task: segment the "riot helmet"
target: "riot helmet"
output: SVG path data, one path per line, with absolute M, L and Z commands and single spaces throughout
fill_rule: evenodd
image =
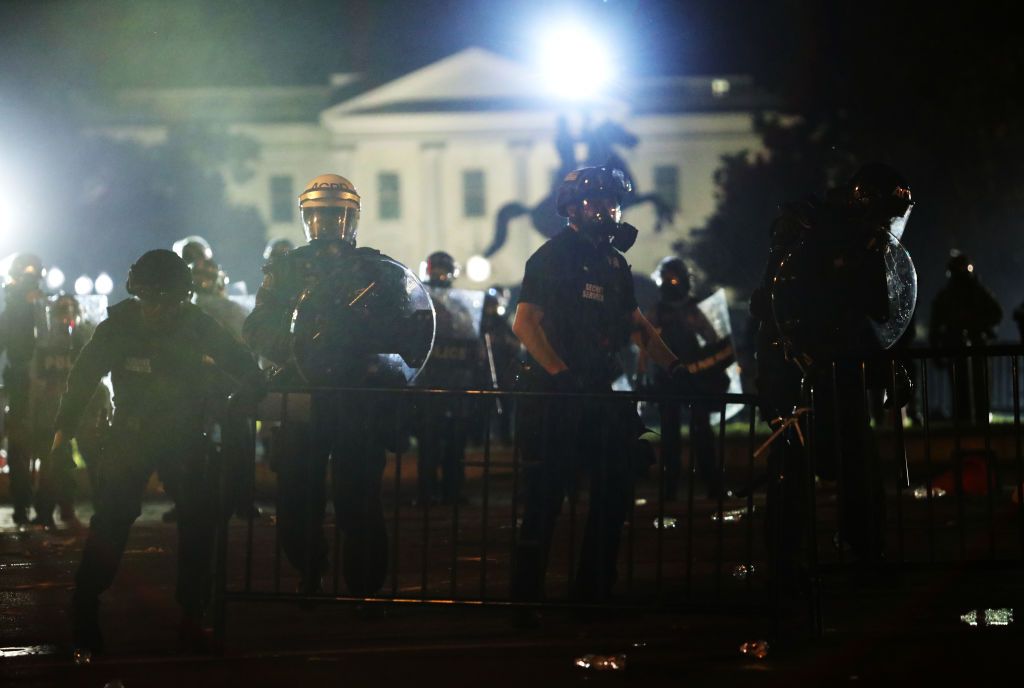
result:
M 193 290 L 198 293 L 211 294 L 221 293 L 226 285 L 226 276 L 217 263 L 211 259 L 200 258 L 189 265 L 192 276 Z
M 659 288 L 663 299 L 667 301 L 678 301 L 687 298 L 690 294 L 692 287 L 692 278 L 689 268 L 682 259 L 677 256 L 669 256 L 664 258 L 660 262 L 657 270 L 652 277 Z
M 47 306 L 48 321 L 50 332 L 72 334 L 81 324 L 82 316 L 80 304 L 74 296 L 65 292 L 61 292 L 49 298 Z
M 632 190 L 631 184 L 620 169 L 601 167 L 586 167 L 569 172 L 562 181 L 556 193 L 556 211 L 560 216 L 568 218 L 570 226 L 595 238 L 607 238 L 614 234 L 621 221 L 622 203 Z
M 192 274 L 184 260 L 173 252 L 163 249 L 154 249 L 143 254 L 130 268 L 126 287 L 127 292 L 144 302 L 149 302 L 166 304 L 183 303 L 189 299 L 193 291 L 193 281 Z
M 453 281 L 460 275 L 460 267 L 451 255 L 443 251 L 436 251 L 428 256 L 424 271 L 424 279 L 430 287 L 451 288 Z
M 900 240 L 914 205 L 909 186 L 902 176 L 892 167 L 883 163 L 876 162 L 866 164 L 857 171 L 849 182 L 849 201 L 852 211 L 869 222 L 883 226 L 895 239 Z
M 360 209 L 360 197 L 352 183 L 343 177 L 333 174 L 325 174 L 316 177 L 307 184 L 306 188 L 299 196 L 299 206 L 307 241 L 321 240 L 340 240 L 355 246 Z
M 950 257 L 947 263 L 946 275 L 949 280 L 966 280 L 974 278 L 974 266 L 969 257 L 958 250 L 954 249 L 950 253 Z
M 189 235 L 175 242 L 172 246 L 172 250 L 188 264 L 193 263 L 201 258 L 209 260 L 213 258 L 212 246 L 202 237 L 197 235 Z
M 268 242 L 263 253 L 263 258 L 266 262 L 285 254 L 294 248 L 293 242 L 286 238 L 275 238 Z
M 9 283 L 13 285 L 32 287 L 37 287 L 46 274 L 40 257 L 31 253 L 20 253 L 13 260 L 10 266 L 8 275 Z

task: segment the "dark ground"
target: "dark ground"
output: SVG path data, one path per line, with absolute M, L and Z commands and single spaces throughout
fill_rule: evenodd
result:
M 300 608 L 296 603 L 231 603 L 228 607 L 227 645 L 223 656 L 191 656 L 176 652 L 177 610 L 173 602 L 175 532 L 159 518 L 169 504 L 154 490 L 132 535 L 117 582 L 104 599 L 103 620 L 109 653 L 89 666 L 79 668 L 69 661 L 67 601 L 81 542 L 73 533 L 14 529 L 9 506 L 0 508 L 0 686 L 70 685 L 183 686 L 444 685 L 548 685 L 596 682 L 645 685 L 815 685 L 827 683 L 934 685 L 976 685 L 985 679 L 1016 677 L 1021 619 L 1002 627 L 970 627 L 959 618 L 974 607 L 1024 609 L 1020 566 L 981 571 L 962 564 L 925 565 L 933 552 L 937 561 L 957 559 L 961 540 L 968 559 L 1020 560 L 1018 517 L 1006 487 L 988 496 L 963 497 L 963 525 L 953 496 L 933 500 L 929 535 L 927 502 L 905 494 L 901 503 L 904 555 L 917 564 L 899 575 L 863 582 L 836 566 L 840 553 L 827 546 L 834 524 L 835 495 L 828 484 L 820 486 L 819 542 L 828 568 L 824 580 L 824 637 L 812 641 L 805 600 L 784 603 L 778 631 L 771 618 L 761 540 L 763 495 L 756 495 L 754 517 L 729 522 L 711 520 L 718 505 L 696 494 L 692 521 L 686 518 L 686 502 L 666 505 L 665 516 L 677 519 L 673 527 L 661 529 L 664 558 L 660 597 L 657 588 L 658 512 L 653 485 L 645 481 L 636 496 L 649 502 L 637 506 L 623 548 L 622 602 L 646 605 L 647 610 L 604 611 L 586 618 L 565 610 L 545 610 L 539 629 L 517 629 L 510 610 L 440 604 L 360 607 L 344 604 Z M 510 474 L 497 470 L 489 498 L 487 552 L 481 550 L 482 491 L 477 472 L 470 473 L 468 505 L 461 507 L 456 532 L 451 507 L 433 507 L 426 525 L 420 509 L 405 505 L 415 483 L 412 471 L 403 466 L 399 566 L 384 591 L 408 598 L 422 595 L 422 563 L 427 561 L 427 598 L 480 598 L 482 558 L 487 562 L 486 596 L 500 601 L 506 594 L 511 535 Z M 264 501 L 265 515 L 255 523 L 254 589 L 272 590 L 274 579 L 272 502 Z M 556 600 L 566 591 L 570 530 L 565 510 L 548 592 Z M 243 586 L 245 521 L 232 521 L 230 576 L 234 590 Z M 574 666 L 586 654 L 626 654 L 625 670 L 599 671 Z M 760 661 L 739 652 L 743 642 L 768 639 L 769 655 Z M 281 591 L 292 591 L 296 583 L 286 563 L 281 568 Z M 754 561 L 755 573 L 748 579 L 735 577 L 735 565 Z M 888 536 L 891 558 L 897 555 L 900 538 L 893 525 Z M 388 500 L 389 529 L 395 535 L 394 500 Z M 890 522 L 895 522 L 896 494 L 890 490 Z M 273 494 L 261 472 L 261 495 Z M 682 606 L 657 611 L 657 600 Z M 733 499 L 725 508 L 742 508 L 746 502 Z M 87 517 L 91 508 L 84 502 L 78 514 Z M 692 532 L 692 557 L 685 556 Z

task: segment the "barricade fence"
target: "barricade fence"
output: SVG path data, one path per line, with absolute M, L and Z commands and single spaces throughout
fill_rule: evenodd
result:
M 277 483 L 262 492 L 271 514 L 233 522 L 220 533 L 217 630 L 223 635 L 228 604 L 271 601 L 530 607 L 612 606 L 621 608 L 708 609 L 777 616 L 790 598 L 809 603 L 812 631 L 822 628 L 822 580 L 838 572 L 861 570 L 866 562 L 892 572 L 924 567 L 1019 566 L 1024 562 L 1024 517 L 1010 495 L 1022 482 L 1019 363 L 1024 346 L 968 350 L 910 350 L 864 362 L 831 364 L 806 399 L 808 409 L 775 436 L 752 394 L 699 397 L 632 392 L 575 395 L 482 390 L 292 388 L 273 390 L 256 413 L 227 420 L 221 494 L 227 502 L 251 503 L 257 498 L 257 453 Z M 916 372 L 920 424 L 896 407 L 875 414 L 878 381 L 897 377 L 897 361 Z M 659 435 L 621 426 L 639 405 L 657 406 L 656 418 L 682 424 L 679 442 L 662 426 Z M 936 369 L 944 363 L 950 391 L 948 414 L 935 399 Z M 969 398 L 974 417 L 962 413 L 964 366 L 979 383 Z M 731 492 L 714 487 L 718 475 Z M 546 571 L 543 582 L 526 572 Z

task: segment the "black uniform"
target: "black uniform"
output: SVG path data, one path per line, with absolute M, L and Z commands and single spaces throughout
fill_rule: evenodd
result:
M 73 365 L 91 336 L 94 329 L 87 325 L 80 325 L 71 332 L 51 332 L 37 341 L 32 367 L 33 454 L 41 460 L 38 488 L 35 497 L 35 509 L 38 520 L 42 523 L 50 522 L 55 507 L 59 505 L 62 519 L 66 520 L 74 516 L 73 503 L 75 482 L 74 475 L 75 468 L 71 443 L 66 442 L 54 452 L 50 451 L 54 428 L 54 420 Z M 96 390 L 85 411 L 77 433 L 78 448 L 90 472 L 90 478 L 94 479 L 102 440 L 107 431 L 111 410 L 109 393 L 105 385 L 97 385 Z
M 356 248 L 342 241 L 321 239 L 274 258 L 264 267 L 265 277 L 242 333 L 254 351 L 285 369 L 284 381 L 314 385 L 367 386 L 391 386 L 404 384 L 404 379 L 379 368 L 375 352 L 382 350 L 371 334 L 401 317 L 401 306 L 408 300 L 402 268 L 371 248 Z M 386 526 L 380 494 L 386 449 L 401 441 L 394 414 L 383 397 L 364 398 L 327 392 L 313 394 L 309 420 L 291 419 L 274 445 L 279 484 L 278 521 L 283 549 L 290 562 L 302 574 L 307 592 L 315 592 L 327 567 L 327 545 L 323 530 L 326 501 L 326 463 L 330 456 L 337 524 L 345 535 L 342 558 L 343 575 L 351 593 L 366 596 L 377 592 L 386 575 L 388 554 Z M 318 347 L 302 351 L 303 361 L 296 361 L 291 321 L 299 296 L 308 288 L 316 290 L 320 300 L 309 303 L 330 326 L 334 338 L 324 335 Z M 302 369 L 322 371 L 313 378 L 303 378 Z
M 32 479 L 30 465 L 32 454 L 30 399 L 31 364 L 38 330 L 45 328 L 45 300 L 37 287 L 14 283 L 4 289 L 5 307 L 0 316 L 0 353 L 7 352 L 7 364 L 3 372 L 3 382 L 7 394 L 8 410 L 6 421 L 7 437 L 7 460 L 9 468 L 11 496 L 16 520 L 28 519 L 26 513 L 32 501 Z
M 157 331 L 144 324 L 141 304 L 132 298 L 112 306 L 73 366 L 55 424 L 67 439 L 74 434 L 102 376 L 111 372 L 116 410 L 100 462 L 94 496 L 95 512 L 76 577 L 75 612 L 80 635 L 91 633 L 100 594 L 112 584 L 133 521 L 140 515 L 142 494 L 152 473 L 156 470 L 177 508 L 179 540 L 177 598 L 189 618 L 200 619 L 210 595 L 213 537 L 218 523 L 216 483 L 207 464 L 209 440 L 203 435 L 205 404 L 195 400 L 210 379 L 225 375 L 237 382 L 260 374 L 250 354 L 224 329 L 194 306 L 186 303 L 170 331 Z
M 517 425 L 523 455 L 526 504 L 514 562 L 513 595 L 519 599 L 537 599 L 543 596 L 544 578 L 556 521 L 566 495 L 574 492 L 576 476 L 583 467 L 590 472 L 590 502 L 574 594 L 581 599 L 600 599 L 608 596 L 616 578 L 616 562 L 621 530 L 631 492 L 632 454 L 639 432 L 639 421 L 632 404 L 599 400 L 523 400 Z M 622 370 L 616 355 L 629 339 L 636 304 L 630 268 L 622 254 L 604 242 L 597 245 L 568 228 L 536 251 L 527 262 L 519 302 L 539 306 L 545 314 L 541 325 L 550 344 L 568 367 L 578 390 L 589 392 L 607 392 Z M 532 360 L 521 377 L 521 387 L 529 391 L 555 391 L 556 381 Z
M 871 427 L 864 388 L 888 383 L 883 369 L 862 374 L 861 360 L 872 352 L 867 319 L 887 312 L 886 273 L 879 259 L 875 229 L 860 223 L 839 202 L 807 202 L 788 206 L 772 227 L 772 250 L 761 287 L 752 297 L 751 313 L 761 321 L 758 338 L 758 389 L 764 401 L 763 415 L 768 421 L 791 414 L 797 406 L 811 405 L 807 392 L 813 389 L 815 466 L 818 476 L 839 481 L 841 505 L 839 531 L 863 562 L 876 562 L 883 553 L 884 498 L 878 450 Z M 769 491 L 769 544 L 780 544 L 779 561 L 784 573 L 796 563 L 796 554 L 807 530 L 808 471 L 804 449 L 792 429 L 771 446 L 769 472 L 775 477 Z M 798 342 L 797 350 L 787 351 L 785 338 Z M 802 316 L 789 318 L 779 313 L 789 308 Z M 780 332 L 781 326 L 791 327 L 784 338 Z
M 658 390 L 693 396 L 706 396 L 723 394 L 728 391 L 729 379 L 725 371 L 725 359 L 732 360 L 731 344 L 728 339 L 720 340 L 710 322 L 700 309 L 695 298 L 688 298 L 681 300 L 660 299 L 649 319 L 659 331 L 666 344 L 692 372 L 685 376 L 674 376 L 660 368 L 656 372 L 655 383 Z M 717 497 L 724 494 L 723 478 L 716 463 L 714 434 L 711 428 L 711 407 L 705 403 L 697 402 L 690 406 L 691 439 L 698 469 L 711 497 Z M 661 404 L 662 456 L 666 473 L 666 499 L 676 499 L 682 458 L 680 437 L 681 407 L 676 403 Z
M 995 339 L 995 330 L 1002 318 L 1002 308 L 990 291 L 972 276 L 954 274 L 936 296 L 932 304 L 929 327 L 930 342 L 933 346 L 954 348 L 983 346 Z M 950 373 L 954 397 L 954 411 L 960 421 L 969 421 L 972 417 L 978 425 L 987 424 L 990 407 L 988 385 L 987 360 L 984 356 L 962 357 L 953 358 Z
M 472 408 L 468 400 L 460 397 L 426 396 L 417 401 L 418 475 L 418 495 L 421 503 L 438 499 L 446 505 L 465 500 L 461 491 L 464 478 L 464 461 L 468 430 L 467 424 Z M 416 378 L 415 385 L 424 388 L 454 390 L 467 390 L 477 386 L 485 355 L 478 330 L 468 306 L 456 297 L 461 293 L 444 286 L 428 286 L 436 316 L 436 334 L 430 358 Z M 438 469 L 441 473 L 440 491 L 436 486 Z

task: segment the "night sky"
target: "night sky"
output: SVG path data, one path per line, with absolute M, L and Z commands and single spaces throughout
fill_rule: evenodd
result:
M 572 13 L 608 33 L 624 71 L 637 74 L 731 72 L 746 72 L 763 63 L 764 50 L 782 36 L 765 31 L 783 14 L 770 3 L 688 2 L 629 0 L 543 2 L 378 0 L 370 2 L 236 0 L 198 1 L 109 0 L 53 1 L 0 2 L 0 52 L 6 77 L 39 83 L 54 80 L 79 87 L 230 85 L 320 83 L 329 72 L 359 70 L 399 72 L 421 66 L 470 45 L 479 45 L 514 58 L 528 60 L 537 27 Z

